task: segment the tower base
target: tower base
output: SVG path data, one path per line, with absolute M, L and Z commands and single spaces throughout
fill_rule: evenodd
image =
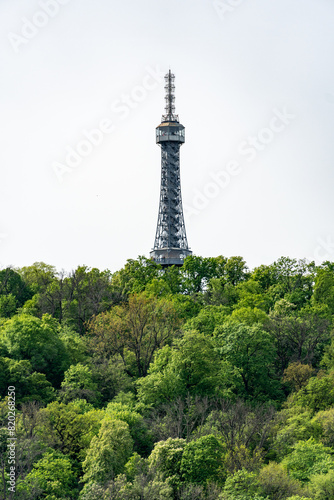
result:
M 184 260 L 187 256 L 192 255 L 192 251 L 188 249 L 172 248 L 164 248 L 160 249 L 155 249 L 150 252 L 150 256 L 155 262 L 163 267 L 171 266 L 174 265 L 179 267 L 183 265 Z

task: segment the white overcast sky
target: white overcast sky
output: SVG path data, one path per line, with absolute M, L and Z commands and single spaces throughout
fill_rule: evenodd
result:
M 164 84 L 159 75 L 171 69 L 176 75 L 176 110 L 186 130 L 186 143 L 181 149 L 181 176 L 188 242 L 194 253 L 201 256 L 242 255 L 250 267 L 272 262 L 281 256 L 334 261 L 333 193 L 334 181 L 334 50 L 334 0 L 221 0 L 220 4 L 211 0 L 0 0 L 0 107 L 1 111 L 0 268 L 9 265 L 18 267 L 42 261 L 68 271 L 82 264 L 114 271 L 123 267 L 127 259 L 149 254 L 154 241 L 158 211 L 160 180 L 160 149 L 155 143 L 155 128 L 160 122 L 164 104 Z M 91 152 L 75 167 L 57 177 L 54 164 L 65 164 L 67 153 L 86 141 L 85 134 L 101 125 L 112 125 L 113 133 L 102 133 L 102 143 L 90 147 Z M 226 184 L 217 185 L 213 178 L 224 178 L 232 163 L 237 166 Z M 258 150 L 246 144 L 259 136 Z M 288 115 L 283 120 L 275 119 L 276 114 Z

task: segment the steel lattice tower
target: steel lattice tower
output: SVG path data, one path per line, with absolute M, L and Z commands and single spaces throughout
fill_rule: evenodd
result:
M 185 127 L 179 123 L 178 115 L 175 114 L 175 87 L 174 83 L 175 77 L 170 71 L 165 75 L 166 104 L 165 108 L 166 114 L 162 116 L 162 122 L 156 129 L 156 143 L 160 145 L 161 149 L 161 182 L 159 212 L 154 247 L 150 254 L 152 259 L 163 266 L 168 266 L 172 265 L 181 266 L 186 256 L 193 254 L 188 247 L 185 227 L 182 204 L 180 176 L 180 147 L 185 141 Z

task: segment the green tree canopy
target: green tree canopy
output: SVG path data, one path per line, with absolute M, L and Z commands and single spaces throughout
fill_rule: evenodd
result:
M 71 460 L 67 456 L 55 451 L 50 451 L 45 453 L 41 459 L 34 464 L 33 469 L 26 477 L 22 483 L 18 483 L 17 489 L 20 494 L 26 494 L 25 498 L 36 498 L 34 494 L 37 491 L 41 492 L 38 498 L 45 498 L 45 500 L 69 500 L 76 496 L 77 483 L 77 479 L 73 469 Z
M 334 369 L 327 374 L 321 373 L 316 377 L 310 378 L 306 386 L 301 389 L 296 396 L 295 401 L 298 404 L 313 410 L 314 411 L 325 410 L 334 405 Z
M 147 376 L 138 380 L 138 396 L 143 403 L 155 405 L 172 400 L 179 396 L 194 395 L 225 395 L 230 394 L 232 368 L 229 364 L 220 361 L 213 339 L 197 332 L 185 332 L 184 336 L 176 341 L 173 348 L 167 346 L 159 351 L 151 365 Z
M 89 366 L 79 363 L 75 365 L 71 365 L 64 375 L 64 379 L 61 385 L 60 398 L 66 403 L 78 399 L 84 399 L 89 402 L 97 404 L 101 398 L 101 394 L 98 390 L 98 385 L 93 381 L 92 371 Z
M 274 343 L 270 335 L 259 326 L 249 326 L 245 324 L 239 324 L 232 323 L 222 326 L 218 326 L 214 332 L 217 352 L 223 360 L 227 362 L 235 368 L 234 384 L 238 387 L 238 395 L 249 397 L 277 397 L 277 384 L 272 376 L 271 368 L 275 355 Z
M 143 294 L 130 296 L 128 304 L 114 307 L 108 312 L 99 315 L 91 321 L 90 328 L 91 348 L 97 355 L 110 357 L 115 354 L 119 354 L 127 366 L 126 351 L 133 353 L 137 374 L 141 377 L 146 375 L 149 365 L 153 359 L 154 351 L 173 340 L 173 335 L 177 330 L 180 324 L 177 312 L 172 302 L 164 298 L 160 299 Z
M 90 404 L 83 400 L 77 400 L 66 404 L 55 401 L 47 405 L 47 407 L 40 410 L 37 432 L 40 437 L 47 445 L 68 455 L 74 459 L 83 460 L 90 445 L 92 438 L 97 435 L 101 426 L 101 422 L 105 415 L 104 410 L 97 410 Z
M 169 478 L 172 482 L 175 488 L 180 487 L 181 475 L 181 468 L 182 456 L 187 442 L 183 439 L 178 438 L 176 439 L 169 438 L 165 441 L 160 441 L 156 443 L 153 450 L 148 459 L 149 468 L 160 473 L 162 478 L 165 479 Z
M 216 481 L 217 482 L 223 480 L 223 463 L 224 449 L 222 445 L 214 435 L 206 435 L 186 444 L 182 456 L 180 470 L 183 480 L 187 482 L 206 484 L 208 482 Z
M 334 469 L 334 461 L 332 455 L 332 449 L 324 446 L 322 443 L 318 443 L 311 437 L 308 441 L 301 441 L 295 444 L 292 452 L 283 459 L 282 464 L 293 478 L 303 482 L 309 481 L 312 475 L 319 474 L 325 474 Z
M 108 416 L 103 419 L 101 427 L 97 436 L 92 438 L 83 466 L 84 475 L 82 479 L 86 482 L 95 482 L 105 484 L 108 480 L 113 479 L 122 472 L 133 451 L 133 441 L 131 437 L 128 424 L 123 421 L 113 419 Z
M 64 371 L 68 365 L 68 360 L 65 347 L 59 336 L 59 326 L 56 320 L 45 314 L 42 319 L 27 315 L 18 315 L 6 321 L 0 330 L 0 342 L 8 356 L 15 360 L 28 360 L 31 364 L 33 370 L 39 372 L 44 373 L 49 381 L 58 386 L 62 378 Z
M 151 451 L 152 443 L 149 431 L 142 415 L 137 412 L 134 408 L 129 405 L 119 402 L 113 401 L 107 405 L 106 411 L 106 415 L 110 416 L 112 419 L 124 421 L 128 424 L 131 436 L 134 442 L 134 450 L 142 455 L 147 456 L 148 452 Z
M 22 278 L 19 272 L 9 267 L 0 271 L 0 295 L 7 295 L 11 294 L 15 297 L 18 306 L 22 306 L 25 301 L 32 297 L 33 293 L 29 286 Z

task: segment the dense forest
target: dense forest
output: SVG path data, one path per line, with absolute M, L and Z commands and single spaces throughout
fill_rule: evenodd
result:
M 42 262 L 18 269 L 10 268 L 0 270 L 0 498 L 63 500 L 271 500 L 334 499 L 334 338 L 332 333 L 334 314 L 334 263 L 325 262 L 321 265 L 284 257 L 271 264 L 249 270 L 242 257 L 205 258 L 191 255 L 181 267 L 162 268 L 145 257 L 127 261 L 123 269 L 113 273 L 83 266 L 67 275 Z M 13 410 L 13 392 L 15 396 L 15 494 L 9 487 L 11 478 L 9 437 L 8 409 Z

